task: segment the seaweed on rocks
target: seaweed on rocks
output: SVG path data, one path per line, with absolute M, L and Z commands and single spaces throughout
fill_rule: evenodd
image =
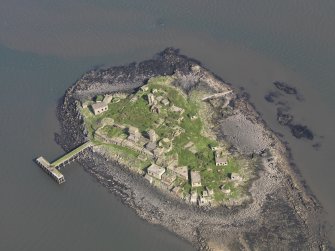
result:
M 312 146 L 315 150 L 319 150 L 321 147 L 321 143 L 314 143 Z
M 281 107 L 282 108 L 277 108 L 277 120 L 279 124 L 284 125 L 288 125 L 292 122 L 293 118 L 293 114 L 292 116 L 291 114 L 287 112 L 287 110 Z
M 276 85 L 274 86 L 281 91 L 282 91 L 287 94 L 293 95 L 297 95 L 298 92 L 297 91 L 294 87 L 292 87 L 288 84 L 284 82 L 276 81 L 272 84 Z
M 301 125 L 300 123 L 294 122 L 294 116 L 290 112 L 290 108 L 287 101 L 283 100 L 283 95 L 277 91 L 269 91 L 264 97 L 267 102 L 274 104 L 277 108 L 277 114 L 276 112 L 277 121 L 280 125 L 285 126 L 289 128 L 292 135 L 293 136 L 298 139 L 303 139 L 314 140 L 314 133 L 305 125 Z M 273 83 L 277 89 L 287 94 L 296 96 L 297 100 L 301 101 L 302 99 L 296 88 L 292 87 L 284 82 L 276 81 Z M 276 135 L 280 136 L 279 134 Z
M 270 91 L 270 92 L 265 95 L 264 98 L 267 102 L 272 103 L 274 103 L 276 99 L 280 96 L 281 96 L 281 94 L 277 92 Z
M 314 135 L 312 131 L 305 125 L 297 124 L 293 122 L 293 117 L 294 116 L 289 113 L 287 108 L 282 107 L 278 107 L 277 110 L 277 120 L 280 125 L 286 126 L 290 128 L 292 135 L 298 139 L 300 139 L 304 138 L 309 140 L 313 140 L 314 139 Z
M 285 93 L 286 94 L 290 95 L 294 95 L 295 97 L 298 101 L 302 101 L 303 99 L 303 97 L 298 93 L 297 89 L 289 85 L 288 83 L 280 81 L 275 81 L 273 83 L 277 89 Z
M 305 138 L 309 140 L 313 140 L 314 136 L 312 132 L 307 126 L 298 124 L 289 124 L 289 126 L 294 137 L 299 138 L 297 139 Z

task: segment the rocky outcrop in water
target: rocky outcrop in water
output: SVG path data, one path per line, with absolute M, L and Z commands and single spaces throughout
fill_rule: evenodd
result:
M 277 81 L 273 82 L 274 86 L 280 91 L 288 95 L 293 95 L 299 101 L 303 101 L 303 97 L 302 96 L 295 87 L 290 86 L 288 83 L 280 81 Z
M 310 129 L 306 126 L 298 124 L 297 125 L 293 124 L 289 124 L 289 126 L 294 137 L 299 138 L 297 139 L 304 138 L 305 138 L 309 140 L 313 140 L 314 136 Z
M 302 96 L 298 93 L 297 89 L 284 82 L 276 81 L 272 84 L 280 91 L 270 91 L 263 97 L 266 101 L 276 106 L 277 108 L 277 120 L 280 125 L 288 127 L 290 129 L 292 136 L 298 139 L 302 139 L 313 140 L 314 138 L 314 134 L 310 128 L 306 125 L 303 125 L 297 121 L 291 113 L 288 105 L 283 99 L 285 94 L 288 95 L 294 95 L 297 100 L 301 102 L 303 100 Z

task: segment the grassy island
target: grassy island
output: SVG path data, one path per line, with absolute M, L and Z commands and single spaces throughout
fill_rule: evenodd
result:
M 224 142 L 217 139 L 211 129 L 211 121 L 210 116 L 207 112 L 209 104 L 202 99 L 211 94 L 197 89 L 186 93 L 172 84 L 175 79 L 171 77 L 156 77 L 151 79 L 134 94 L 114 93 L 105 96 L 101 95 L 83 101 L 80 110 L 84 118 L 87 133 L 90 140 L 97 150 L 133 170 L 141 174 L 153 185 L 165 189 L 189 202 L 201 205 L 216 205 L 238 200 L 245 195 L 245 189 L 248 178 L 248 160 L 236 155 L 230 155 L 227 149 L 228 145 Z

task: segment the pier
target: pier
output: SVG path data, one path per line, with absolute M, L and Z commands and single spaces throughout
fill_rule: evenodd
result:
M 59 171 L 60 168 L 70 163 L 76 159 L 82 151 L 93 145 L 91 142 L 86 142 L 58 159 L 51 163 L 48 162 L 45 158 L 41 156 L 36 159 L 36 163 L 49 175 L 59 184 L 64 183 L 65 181 L 64 175 Z
M 222 97 L 230 93 L 232 93 L 232 90 L 230 90 L 223 92 L 214 94 L 209 96 L 204 97 L 202 100 L 203 101 L 205 101 L 211 99 Z
M 64 175 L 58 170 L 50 165 L 50 164 L 45 158 L 41 156 L 42 157 L 40 157 L 36 159 L 36 163 L 49 175 L 59 184 L 64 183 L 65 181 Z

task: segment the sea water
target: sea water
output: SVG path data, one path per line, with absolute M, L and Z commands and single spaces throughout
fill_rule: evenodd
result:
M 60 131 L 55 113 L 56 107 L 65 90 L 75 82 L 85 71 L 100 65 L 117 65 L 150 58 L 157 52 L 168 46 L 180 48 L 182 53 L 199 60 L 208 68 L 236 87 L 243 87 L 251 95 L 251 100 L 272 129 L 282 134 L 292 151 L 294 161 L 312 191 L 324 207 L 328 224 L 335 225 L 335 198 L 332 189 L 335 172 L 333 161 L 335 90 L 335 57 L 334 2 L 329 0 L 321 1 L 246 1 L 211 1 L 189 0 L 153 1 L 149 0 L 135 1 L 81 1 L 3 0 L 0 4 L 0 171 L 0 250 L 193 250 L 190 244 L 158 226 L 151 225 L 140 219 L 116 197 L 105 189 L 75 162 L 63 170 L 67 182 L 60 186 L 54 182 L 34 164 L 33 159 L 43 154 L 50 161 L 64 153 L 54 141 L 54 133 Z M 295 139 L 287 129 L 276 122 L 276 107 L 266 102 L 263 96 L 274 89 L 272 83 L 277 80 L 288 82 L 298 89 L 304 100 L 299 102 L 293 97 L 286 97 L 285 101 L 296 121 L 308 126 L 314 133 L 314 141 Z M 335 235 L 332 231 L 331 240 L 335 240 Z M 320 144 L 317 149 L 312 144 Z

